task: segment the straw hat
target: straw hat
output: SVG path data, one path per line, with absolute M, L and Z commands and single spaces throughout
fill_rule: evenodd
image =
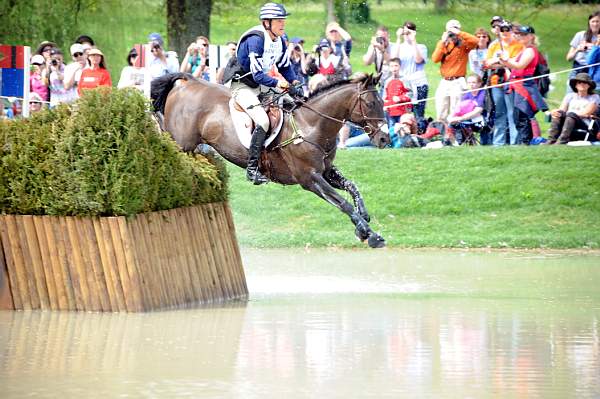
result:
M 89 49 L 88 56 L 95 55 L 99 55 L 103 57 L 104 57 L 104 55 L 100 50 L 96 48 Z

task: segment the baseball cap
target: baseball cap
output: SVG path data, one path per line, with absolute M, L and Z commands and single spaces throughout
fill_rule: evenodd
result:
M 516 33 L 519 34 L 535 34 L 535 31 L 533 27 L 525 25 L 521 25 L 516 29 Z
M 496 23 L 502 23 L 504 20 L 504 18 L 500 16 L 493 16 L 490 22 L 491 27 L 492 26 Z
M 162 36 L 158 33 L 154 32 L 148 35 L 148 41 L 154 42 L 158 42 L 158 44 L 162 47 L 164 43 Z
M 322 39 L 319 44 L 320 49 L 325 47 L 330 48 L 331 46 L 328 40 L 326 39 Z
M 300 43 L 304 43 L 304 39 L 303 39 L 300 37 L 294 37 L 289 41 L 292 43 L 296 44 Z
M 82 53 L 84 52 L 84 48 L 82 44 L 78 43 L 74 43 L 70 48 L 70 54 L 73 55 L 76 53 Z
M 45 58 L 41 55 L 37 54 L 32 57 L 31 58 L 30 63 L 33 64 L 38 64 L 43 65 L 45 62 Z
M 447 31 L 454 28 L 455 29 L 461 29 L 461 25 L 459 21 L 454 19 L 450 20 L 446 23 L 446 31 Z

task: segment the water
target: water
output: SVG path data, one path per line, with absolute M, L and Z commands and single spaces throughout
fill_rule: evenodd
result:
M 600 398 L 600 254 L 544 254 L 513 252 L 499 253 L 426 251 L 246 250 L 242 251 L 251 297 L 249 302 L 200 309 L 140 314 L 117 314 L 50 312 L 0 312 L 0 397 L 154 397 L 299 398 L 330 397 L 493 398 Z

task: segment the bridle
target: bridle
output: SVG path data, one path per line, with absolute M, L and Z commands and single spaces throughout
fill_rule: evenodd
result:
M 370 89 L 360 90 L 360 82 L 357 85 L 358 90 L 352 106 L 350 109 L 350 119 L 346 120 L 339 119 L 326 114 L 312 107 L 304 100 L 300 100 L 303 108 L 306 108 L 324 118 L 343 124 L 348 121 L 353 123 L 362 127 L 366 134 L 371 138 L 379 128 L 373 128 L 368 122 L 372 121 L 385 122 L 385 118 L 375 118 L 367 116 L 364 109 L 364 101 L 362 101 L 362 96 L 372 92 L 377 93 L 379 90 L 372 88 Z M 367 122 L 364 126 L 360 123 L 355 122 L 352 117 L 358 105 L 359 110 L 359 114 L 363 122 Z

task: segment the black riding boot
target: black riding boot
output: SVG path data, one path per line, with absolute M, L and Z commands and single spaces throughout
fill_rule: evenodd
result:
M 246 173 L 247 179 L 251 181 L 256 185 L 267 183 L 268 179 L 258 170 L 259 164 L 259 157 L 267 134 L 261 126 L 256 126 L 252 135 L 249 151 Z

